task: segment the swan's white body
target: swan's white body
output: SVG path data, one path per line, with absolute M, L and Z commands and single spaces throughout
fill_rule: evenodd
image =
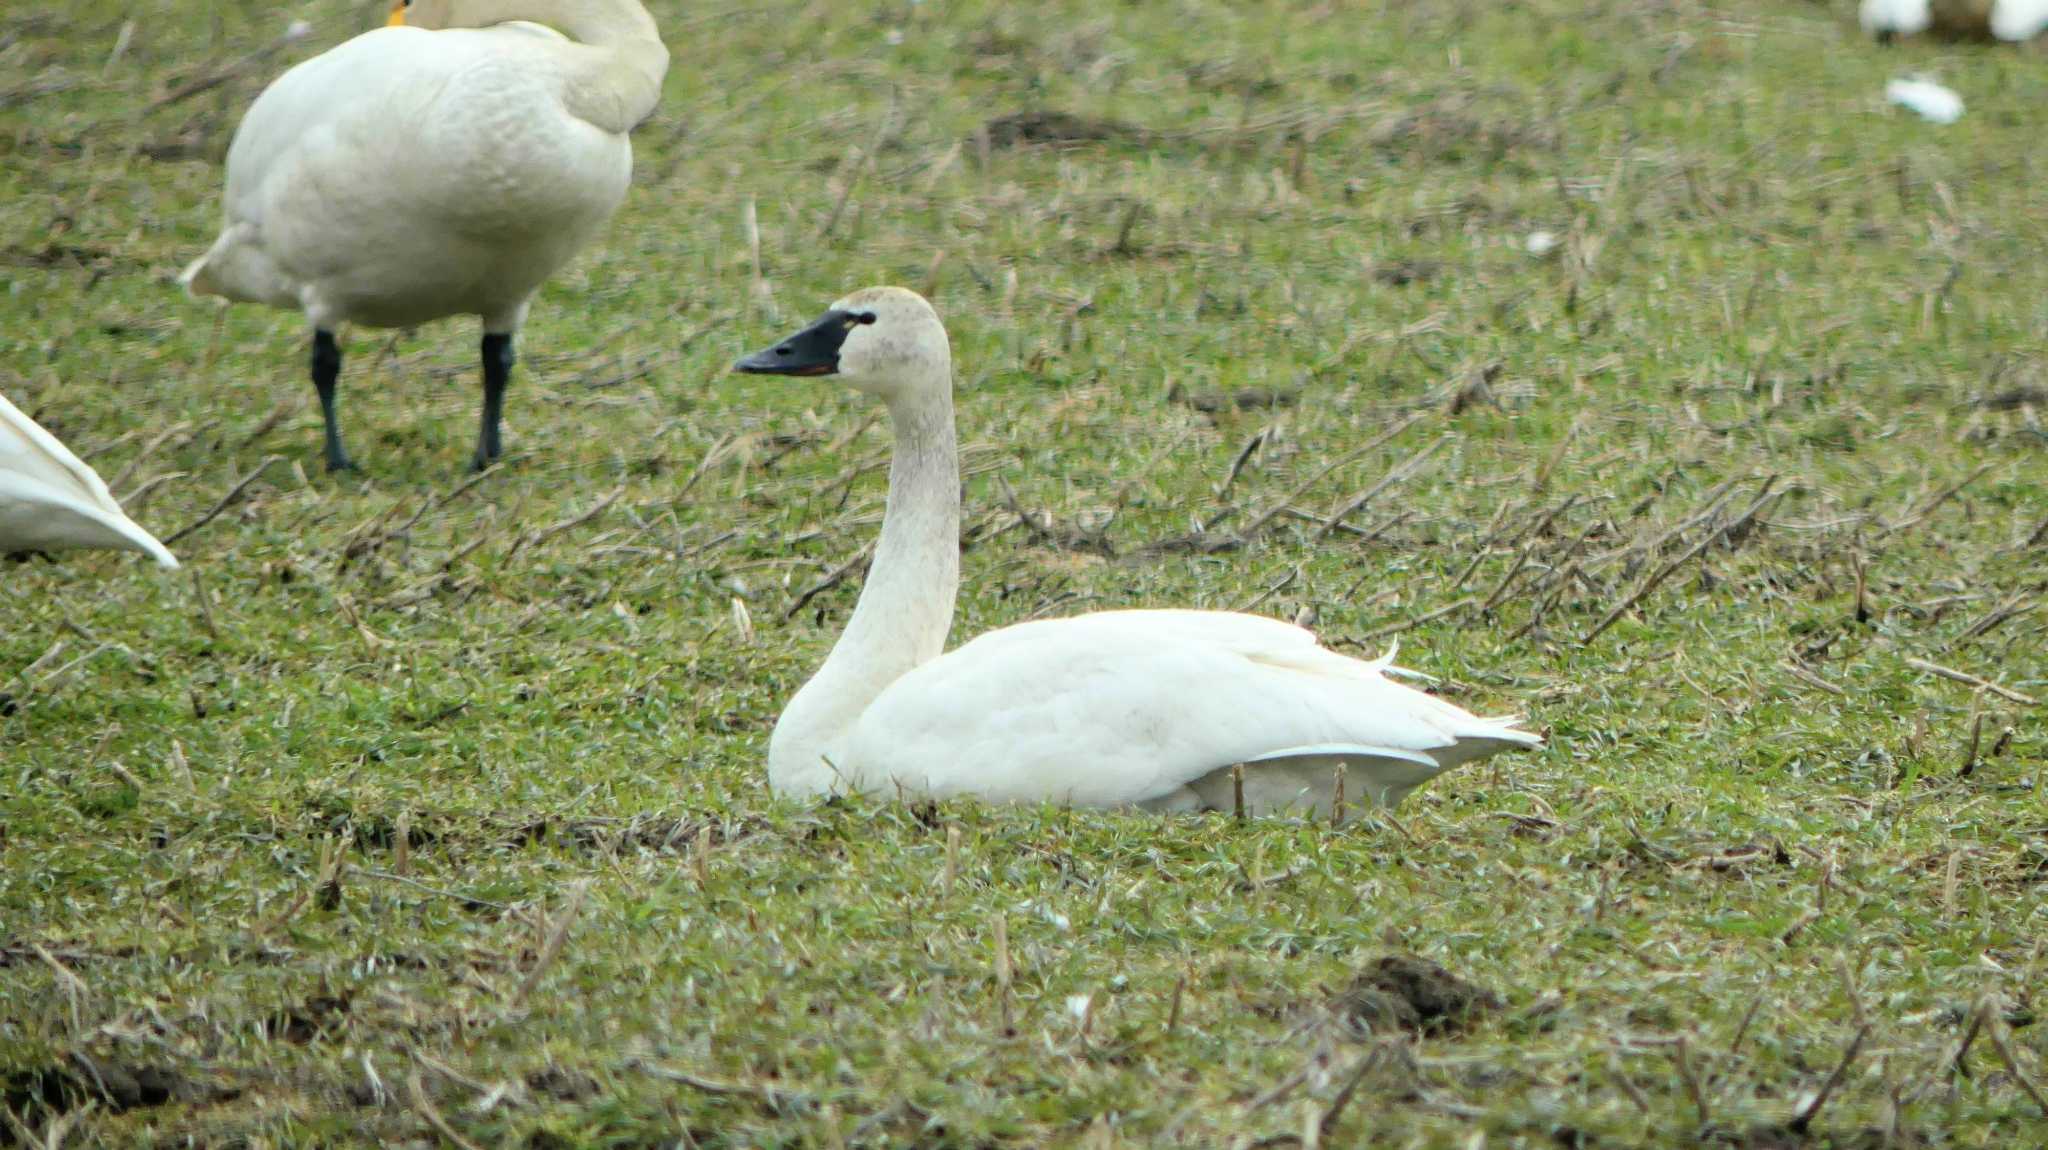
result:
M 0 395 L 0 554 L 27 551 L 91 548 L 132 550 L 146 553 L 167 569 L 179 566 L 171 552 L 124 513 L 96 472 L 4 397 Z
M 538 286 L 599 230 L 623 200 L 632 170 L 628 131 L 652 110 L 667 63 L 666 52 L 638 4 L 456 1 L 442 20 L 490 27 L 388 27 L 365 33 L 287 71 L 258 97 L 236 133 L 227 160 L 224 229 L 210 250 L 187 268 L 181 278 L 193 293 L 303 310 L 317 329 L 353 322 L 371 326 L 408 326 L 451 315 L 479 314 L 487 331 L 515 331 Z M 558 21 L 579 43 L 535 24 L 509 22 L 524 17 Z
M 1510 719 L 1484 719 L 1388 678 L 1389 661 L 1362 661 L 1327 650 L 1307 630 L 1271 619 L 1237 613 L 1181 610 L 1112 611 L 999 628 L 942 655 L 957 587 L 959 499 L 949 354 L 943 328 L 925 300 L 903 289 L 869 289 L 842 300 L 827 317 L 853 314 L 837 353 L 834 373 L 887 401 L 897 438 L 882 534 L 855 614 L 824 665 L 788 704 L 770 739 L 769 776 L 775 791 L 801 796 L 846 791 L 1165 810 L 1231 809 L 1237 800 L 1233 766 L 1243 765 L 1243 801 L 1251 812 L 1331 812 L 1340 766 L 1349 798 L 1390 805 L 1445 769 L 1508 748 L 1540 745 Z M 742 362 L 742 370 L 812 375 L 784 349 L 802 349 L 801 336 Z
M 484 402 L 475 465 L 480 470 L 501 457 L 501 408 L 515 357 L 513 340 L 541 283 L 595 235 L 624 199 L 632 168 L 628 132 L 654 109 L 669 60 L 657 28 L 638 0 L 400 0 L 393 13 L 406 24 L 365 33 L 288 71 L 261 94 L 238 129 L 228 155 L 224 225 L 220 238 L 180 276 L 190 292 L 302 310 L 313 326 L 312 377 L 321 401 L 329 470 L 353 467 L 342 444 L 335 402 L 342 355 L 336 332 L 344 322 L 392 328 L 468 313 L 481 317 Z
M 1994 4 L 1989 23 L 1991 35 L 2001 40 L 2016 42 L 2030 40 L 2039 36 L 2048 28 L 2048 0 L 1999 0 Z
M 1931 0 L 1863 0 L 1859 10 L 1859 20 L 1865 32 L 1875 36 L 1893 35 L 1906 36 L 1916 35 L 1926 30 L 1932 22 Z
M 1991 36 L 2002 41 L 2019 42 L 2033 39 L 2048 28 L 2048 0 L 1863 0 L 1858 15 L 1865 31 L 1878 36 L 1911 36 L 1933 29 L 1957 36 Z
M 1450 766 L 1537 739 L 1504 720 L 1487 720 L 1387 678 L 1391 659 L 1366 662 L 1329 651 L 1306 629 L 1267 618 L 1212 610 L 1108 611 L 990 631 L 894 680 L 867 706 L 836 750 L 825 750 L 853 789 L 884 792 L 896 786 L 936 796 L 970 794 L 994 801 L 1053 801 L 1093 807 L 1139 806 L 1167 810 L 1231 809 L 1235 802 L 1234 764 L 1244 764 L 1245 805 L 1253 811 L 1330 810 L 1338 765 L 1344 765 L 1350 795 L 1389 805 Z

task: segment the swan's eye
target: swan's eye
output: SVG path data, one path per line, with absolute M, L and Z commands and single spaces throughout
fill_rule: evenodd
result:
M 851 318 L 852 323 L 863 325 L 871 325 L 877 322 L 877 315 L 873 312 L 864 312 L 854 314 Z

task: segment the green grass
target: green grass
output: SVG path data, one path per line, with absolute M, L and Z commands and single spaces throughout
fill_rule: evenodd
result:
M 67 1121 L 66 1145 L 615 1145 L 1273 1145 L 1318 1124 L 1363 1069 L 1323 1142 L 1398 1147 L 1800 1145 L 1784 1127 L 1869 1029 L 1809 1128 L 1811 1146 L 2026 1146 L 2048 1137 L 2027 1087 L 2048 1084 L 2048 1038 L 2032 1022 L 2048 919 L 2041 710 L 1918 669 L 1916 658 L 2048 697 L 2048 447 L 2040 424 L 2048 333 L 2048 179 L 2038 149 L 2048 73 L 2022 51 L 1861 41 L 1847 4 L 1128 4 L 656 5 L 676 54 L 663 107 L 638 135 L 640 178 L 604 243 L 541 293 L 509 401 L 511 464 L 462 489 L 478 399 L 472 326 L 351 336 L 342 405 L 361 475 L 325 477 L 297 317 L 188 302 L 172 280 L 216 228 L 219 160 L 239 111 L 276 69 L 375 21 L 368 5 L 316 0 L 314 39 L 186 99 L 157 100 L 271 42 L 287 17 L 265 4 L 83 0 L 0 16 L 0 388 L 86 456 L 160 535 L 194 522 L 267 456 L 280 456 L 230 509 L 177 544 L 192 576 L 92 553 L 0 569 L 0 1093 L 37 1140 Z M 960 636 L 1043 613 L 1166 603 L 1308 615 L 1332 642 L 1387 643 L 1475 711 L 1526 710 L 1551 745 L 1442 778 L 1395 813 L 1341 827 L 771 797 L 762 778 L 767 730 L 851 610 L 858 573 L 792 608 L 875 532 L 887 440 L 871 408 L 816 382 L 725 376 L 725 364 L 876 280 L 928 289 L 953 330 L 970 475 Z M 1385 953 L 1417 953 L 1501 994 L 1505 1007 L 1458 1031 L 1364 1033 L 1332 1002 Z M 1883 82 L 1912 69 L 1937 74 L 1970 105 L 1947 129 L 1882 106 Z M 1064 111 L 1111 138 L 1015 146 L 989 119 Z M 1323 536 L 1327 516 L 1415 459 L 1418 467 Z M 1589 644 L 1600 621 L 1674 562 L 1671 573 Z M 1997 1022 L 1952 1061 L 1986 995 Z M 1566 240 L 1547 260 L 1523 247 L 1539 228 Z M 760 290 L 743 220 L 759 218 Z

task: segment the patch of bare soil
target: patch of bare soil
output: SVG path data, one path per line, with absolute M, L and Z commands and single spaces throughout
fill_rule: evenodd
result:
M 1413 1033 L 1439 1035 L 1459 1033 L 1506 1004 L 1499 993 L 1458 977 L 1440 965 L 1413 955 L 1384 955 L 1336 995 L 1331 1004 L 1341 1019 L 1359 1033 L 1399 1029 Z
M 988 121 L 984 128 L 990 147 L 1008 148 L 1031 144 L 1060 145 L 1116 141 L 1142 141 L 1149 135 L 1142 129 L 1120 121 L 1092 118 L 1059 111 L 1028 111 L 999 116 Z
M 17 1071 L 0 1078 L 0 1102 L 34 1128 L 49 1116 L 64 1114 L 91 1103 L 116 1113 L 182 1102 L 218 1102 L 234 1097 L 236 1091 L 188 1076 L 173 1068 L 75 1052 L 49 1065 Z M 0 1145 L 6 1144 L 11 1129 L 0 1129 Z

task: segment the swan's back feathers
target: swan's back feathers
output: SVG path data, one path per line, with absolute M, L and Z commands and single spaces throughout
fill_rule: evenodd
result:
M 0 394 L 0 551 L 58 549 L 71 547 L 129 549 L 145 552 L 166 568 L 178 567 L 176 559 L 156 540 L 126 516 L 96 472 L 38 424 Z
M 840 785 L 865 790 L 977 795 L 997 801 L 1065 801 L 1087 806 L 1179 805 L 1179 793 L 1233 764 L 1248 763 L 1246 775 L 1279 782 L 1283 766 L 1307 764 L 1328 785 L 1328 764 L 1358 762 L 1361 794 L 1372 771 L 1391 771 L 1382 791 L 1395 798 L 1444 769 L 1508 747 L 1539 745 L 1539 738 L 1502 719 L 1486 719 L 1387 678 L 1385 661 L 1367 662 L 1326 650 L 1304 629 L 1259 616 L 1204 611 L 1117 611 L 1022 624 L 986 634 L 896 680 L 863 711 L 839 758 Z

